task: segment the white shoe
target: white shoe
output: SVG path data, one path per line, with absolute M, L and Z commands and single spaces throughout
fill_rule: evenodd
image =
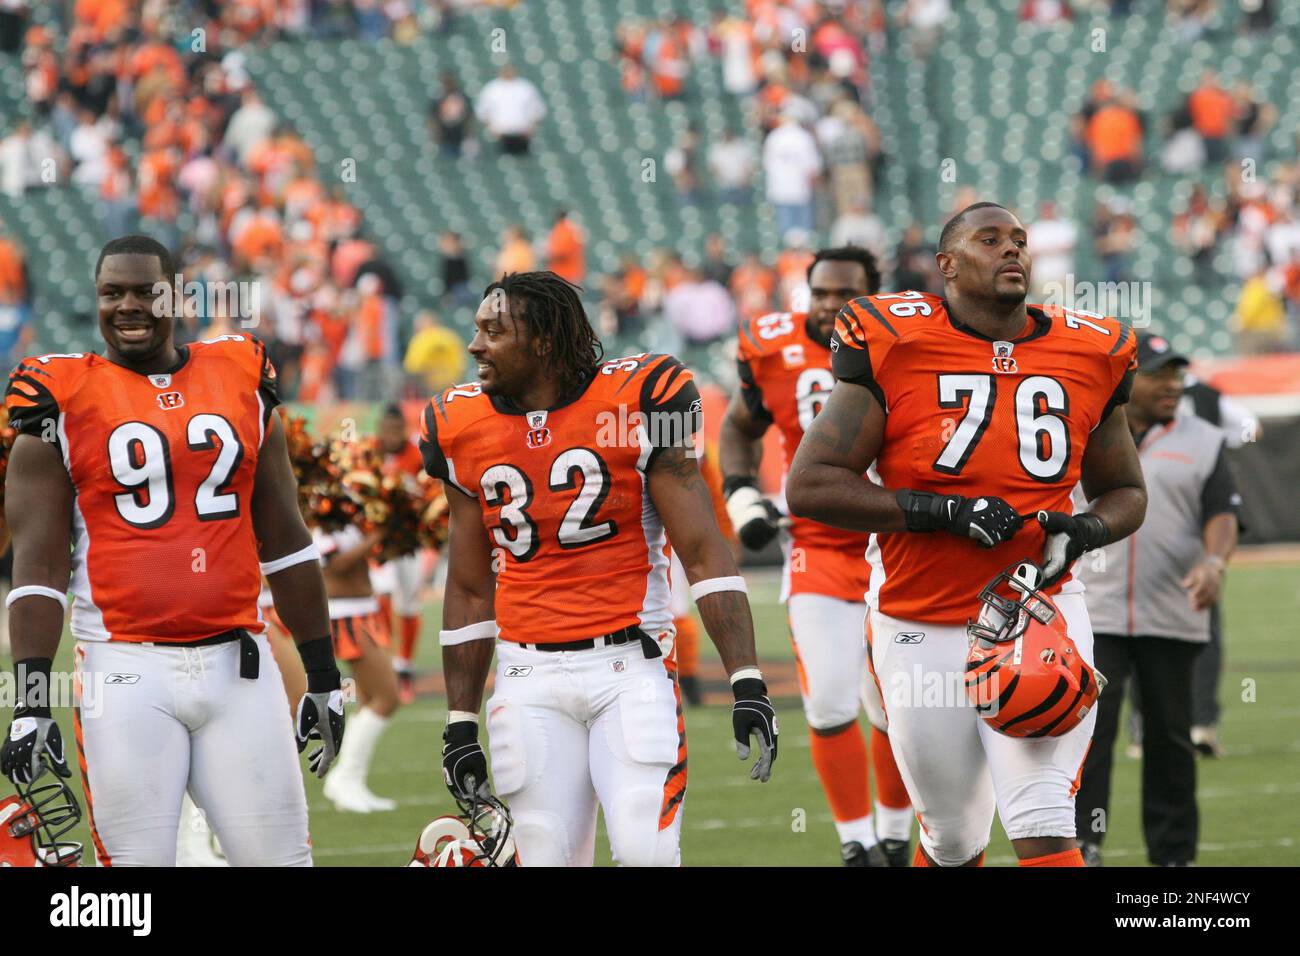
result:
M 323 790 L 325 797 L 331 801 L 337 811 L 366 814 L 377 808 L 372 805 L 373 795 L 359 782 L 344 776 L 326 775 Z
M 396 801 L 390 798 L 381 797 L 377 795 L 365 788 L 365 792 L 367 797 L 370 802 L 372 811 L 377 812 L 386 812 L 395 810 L 397 805 Z

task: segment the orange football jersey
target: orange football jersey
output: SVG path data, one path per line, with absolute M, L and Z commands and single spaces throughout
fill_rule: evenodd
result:
M 835 380 L 831 368 L 831 350 L 808 335 L 806 313 L 771 313 L 742 324 L 738 348 L 738 363 L 743 398 L 755 420 L 774 423 L 781 434 L 785 472 L 807 428 L 828 397 Z M 791 523 L 791 551 L 787 563 L 790 594 L 815 593 L 857 602 L 863 600 L 869 584 L 869 569 L 864 560 L 870 536 L 866 533 L 836 528 L 806 518 L 794 517 Z
M 596 637 L 637 625 L 653 636 L 671 628 L 665 531 L 648 493 L 647 473 L 657 455 L 668 447 L 691 445 L 701 417 L 701 401 L 691 373 L 671 356 L 642 354 L 603 363 L 575 396 L 549 410 L 528 411 L 483 393 L 478 383 L 450 388 L 435 396 L 423 414 L 421 447 L 427 473 L 478 499 L 492 544 L 504 560 L 497 577 L 495 612 L 502 639 L 523 643 L 556 643 Z
M 831 345 L 836 378 L 867 386 L 887 410 L 885 436 L 875 467 L 885 487 L 970 496 L 998 496 L 1030 519 L 1012 540 L 989 550 L 945 532 L 877 534 L 870 551 L 872 596 L 882 613 L 905 620 L 961 625 L 978 614 L 978 593 L 997 572 L 1020 559 L 1041 562 L 1045 534 L 1031 515 L 1041 509 L 1073 512 L 1070 495 L 1079 478 L 1088 435 L 1120 404 L 1126 403 L 1136 362 L 1136 340 L 1132 330 L 1113 318 L 1058 307 L 1028 306 L 1029 323 L 1021 336 L 1010 341 L 994 341 L 953 319 L 941 297 L 910 291 L 854 299 L 840 312 Z
M 251 500 L 259 451 L 277 398 L 274 372 L 261 342 L 246 335 L 227 335 L 182 347 L 180 364 L 167 374 L 142 375 L 93 353 L 56 354 L 24 359 L 11 374 L 5 401 L 16 430 L 58 444 L 76 492 L 73 517 L 72 632 L 77 639 L 188 644 L 238 627 L 256 633 L 264 628 L 257 604 L 260 582 L 259 559 L 251 515 Z

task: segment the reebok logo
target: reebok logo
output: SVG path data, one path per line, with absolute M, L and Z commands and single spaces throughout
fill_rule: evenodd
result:
M 74 884 L 68 893 L 56 893 L 51 896 L 50 926 L 58 927 L 130 927 L 134 936 L 148 936 L 151 931 L 151 894 L 147 892 L 128 893 L 124 892 L 114 893 L 82 892 Z
M 533 668 L 531 665 L 508 665 L 505 670 L 505 677 L 527 677 L 531 672 Z
M 895 643 L 904 644 L 921 644 L 925 636 L 923 632 L 900 632 L 896 634 Z
M 139 674 L 111 673 L 105 679 L 105 684 L 135 684 L 141 679 Z

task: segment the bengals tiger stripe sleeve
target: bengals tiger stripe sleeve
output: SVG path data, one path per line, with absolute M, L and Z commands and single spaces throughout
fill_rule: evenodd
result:
M 648 417 L 647 429 L 652 449 L 646 463 L 648 469 L 664 451 L 670 448 L 694 448 L 696 435 L 702 430 L 702 400 L 692 374 L 682 363 L 672 356 L 664 355 L 654 359 L 641 385 L 639 400 L 639 410 Z
M 863 297 L 846 303 L 837 316 L 830 345 L 832 371 L 836 379 L 868 388 L 881 406 L 887 408 L 884 393 L 877 381 L 877 362 L 884 358 L 883 349 L 873 349 L 870 344 L 874 333 L 896 334 L 867 298 Z M 874 323 L 868 328 L 867 322 Z
M 54 392 L 54 381 L 50 373 L 41 367 L 38 359 L 25 359 L 14 369 L 9 378 L 5 399 L 11 425 L 17 432 L 58 442 L 56 425 L 60 412 L 59 404 Z
M 757 423 L 770 424 L 774 421 L 774 417 L 767 405 L 762 388 L 754 369 L 754 364 L 762 359 L 763 351 L 752 327 L 752 322 L 742 324 L 737 347 L 737 369 L 741 390 L 740 395 L 752 417 Z

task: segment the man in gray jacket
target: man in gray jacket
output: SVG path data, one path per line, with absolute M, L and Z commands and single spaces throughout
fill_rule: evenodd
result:
M 1075 571 L 1087 587 L 1085 597 L 1094 628 L 1096 666 L 1110 682 L 1101 696 L 1092 747 L 1085 763 L 1076 804 L 1076 825 L 1086 863 L 1100 866 L 1100 845 L 1106 831 L 1113 749 L 1126 682 L 1132 673 L 1142 701 L 1144 728 L 1142 819 L 1149 860 L 1156 865 L 1189 865 L 1195 858 L 1199 817 L 1195 799 L 1195 761 L 1191 738 L 1193 662 L 1210 638 L 1210 609 L 1219 599 L 1225 565 L 1237 543 L 1239 497 L 1224 458 L 1222 431 L 1195 415 L 1177 414 L 1187 361 L 1158 336 L 1143 334 L 1138 339 L 1138 365 L 1127 413 L 1149 491 L 1146 521 L 1137 533 L 1081 561 Z

